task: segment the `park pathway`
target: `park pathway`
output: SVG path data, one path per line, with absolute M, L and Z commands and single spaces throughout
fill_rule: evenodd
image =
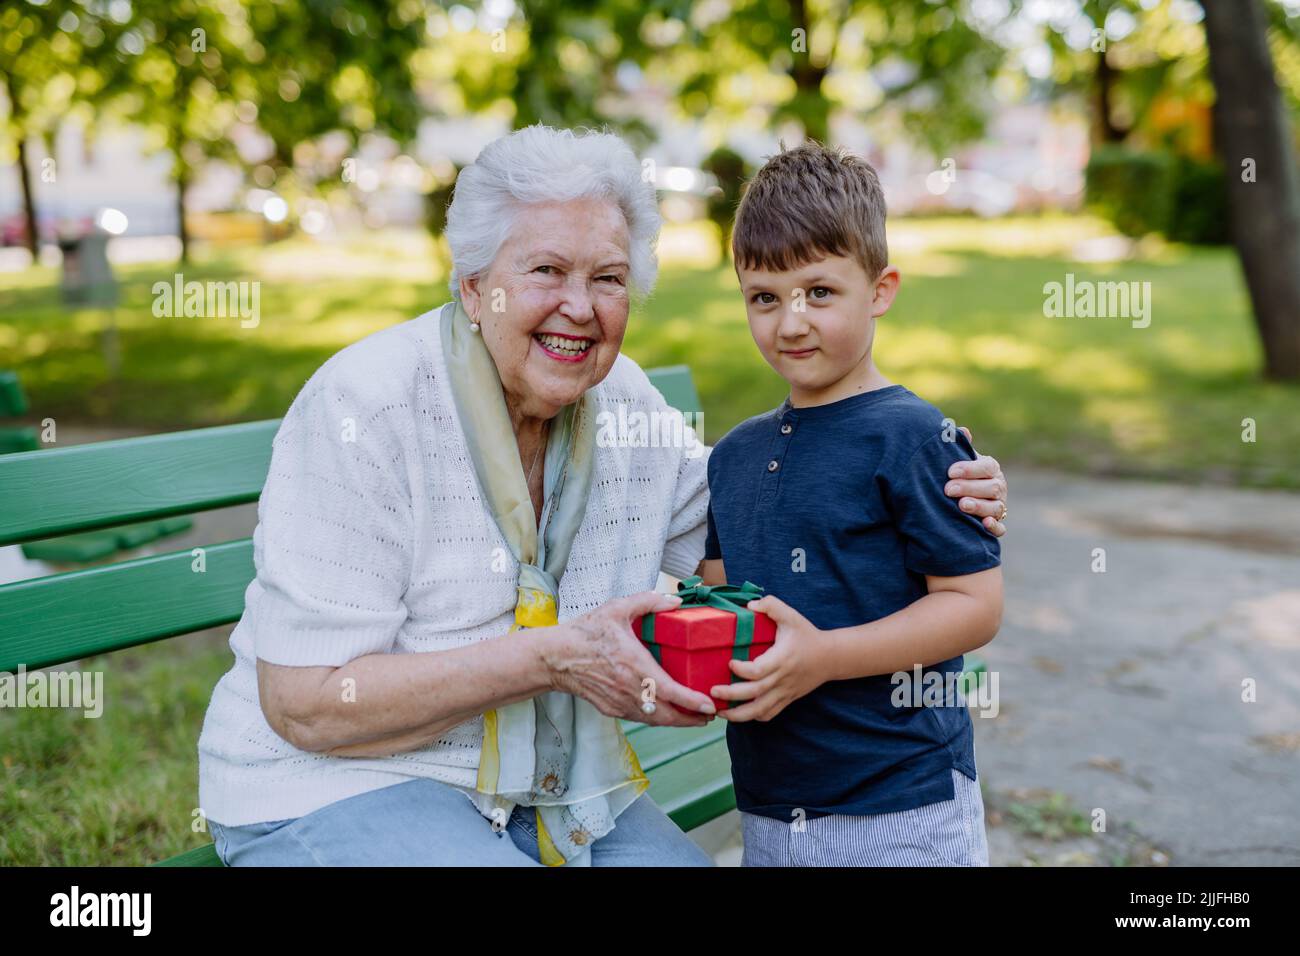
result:
M 979 769 L 1004 821 L 989 832 L 1002 863 L 1026 848 L 1045 862 L 1167 862 L 1177 865 L 1300 865 L 1300 495 L 1070 477 L 1015 468 L 1012 472 L 1014 507 L 1004 551 L 1008 600 L 1001 634 L 984 650 L 991 670 L 999 672 L 1001 711 L 996 718 L 975 718 Z M 1008 816 L 1030 821 L 1029 831 L 1042 830 L 1041 815 L 1015 808 L 1017 798 L 1042 807 L 1042 790 L 1061 794 L 1087 815 L 1098 807 L 1106 812 L 1107 836 L 1041 846 L 1026 844 Z M 1104 549 L 1105 572 L 1094 571 L 1094 549 Z
M 983 718 L 973 706 L 978 768 L 986 799 L 992 865 L 1300 865 L 1300 495 L 1076 477 L 1011 466 L 1012 506 L 1003 552 L 1007 600 L 1001 634 L 980 652 L 997 678 L 999 713 Z M 724 865 L 740 859 L 735 825 L 719 821 L 701 838 Z M 1093 811 L 1104 810 L 1105 833 L 1092 833 Z M 1254 682 L 1254 701 L 1243 702 L 1243 682 Z

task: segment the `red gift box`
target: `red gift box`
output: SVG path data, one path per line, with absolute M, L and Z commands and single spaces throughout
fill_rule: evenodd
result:
M 754 612 L 753 642 L 746 648 L 735 648 L 735 640 L 738 617 L 736 613 L 715 607 L 697 605 L 658 612 L 632 622 L 634 633 L 650 647 L 642 632 L 642 622 L 653 615 L 653 645 L 657 646 L 657 659 L 668 674 L 683 685 L 707 695 L 714 686 L 729 684 L 739 680 L 731 671 L 729 663 L 738 652 L 741 659 L 753 660 L 768 650 L 775 640 L 776 623 L 762 612 Z M 710 698 L 718 710 L 743 703 Z

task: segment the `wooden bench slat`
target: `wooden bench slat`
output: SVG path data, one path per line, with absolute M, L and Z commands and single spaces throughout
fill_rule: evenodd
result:
M 685 413 L 698 414 L 702 407 L 689 366 L 685 365 L 675 365 L 646 370 L 647 375 L 651 382 L 660 392 L 669 406 Z
M 0 517 L 0 545 L 40 539 L 62 534 L 217 508 L 257 500 L 265 481 L 278 420 L 259 422 L 88 444 L 66 448 L 21 453 L 0 457 L 0 491 L 6 502 Z
M 726 722 L 717 718 L 700 728 L 646 727 L 639 733 L 627 735 L 636 751 L 643 770 L 648 774 L 664 764 L 683 757 L 708 746 L 719 739 L 725 739 Z
M 189 850 L 170 858 L 151 864 L 155 867 L 187 867 L 191 868 L 204 867 L 215 867 L 219 868 L 224 866 L 216 852 L 214 844 L 210 843 L 206 845 Z
M 121 550 L 115 529 L 104 529 L 96 532 L 82 532 L 26 543 L 20 546 L 25 557 L 31 560 L 57 563 L 88 563 L 114 554 Z
M 651 776 L 650 795 L 681 829 L 688 831 L 735 808 L 735 798 L 730 769 L 730 760 L 725 740 L 720 740 L 660 767 Z
M 192 528 L 193 520 L 184 516 L 175 517 L 89 532 L 82 532 L 21 544 L 24 555 L 29 559 L 62 563 L 84 563 L 124 550 L 140 547 L 157 539 L 174 535 Z
M 259 497 L 269 467 L 273 440 L 280 423 L 279 419 L 116 440 L 58 449 L 24 452 L 0 457 L 0 490 L 7 504 L 0 516 L 0 545 L 32 541 L 57 535 L 206 510 L 253 501 Z M 698 412 L 701 404 L 688 366 L 680 365 L 648 370 L 647 375 L 671 406 L 685 412 Z
M 28 410 L 28 401 L 17 374 L 10 370 L 0 371 L 0 416 L 7 417 L 25 415 Z
M 13 671 L 21 663 L 31 670 L 239 620 L 243 610 L 244 593 L 254 574 L 251 538 L 205 547 L 206 572 L 194 572 L 191 551 L 181 551 L 0 586 L 0 671 Z

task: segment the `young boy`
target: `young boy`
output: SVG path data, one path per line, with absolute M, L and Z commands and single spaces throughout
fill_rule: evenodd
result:
M 944 476 L 953 461 L 976 458 L 968 440 L 938 409 L 879 373 L 872 354 L 876 320 L 888 310 L 899 288 L 899 270 L 887 264 L 884 199 L 875 170 L 861 159 L 811 143 L 773 156 L 752 180 L 737 212 L 732 247 L 752 335 L 764 358 L 791 387 L 782 406 L 737 425 L 714 447 L 708 465 L 710 497 L 704 583 L 754 581 L 768 593 L 749 607 L 776 620 L 776 644 L 755 662 L 733 661 L 734 682 L 711 692 L 733 704 L 723 711 L 744 838 L 743 865 L 988 865 L 982 801 L 976 777 L 971 719 L 949 678 L 963 670 L 963 654 L 992 640 L 1001 621 L 1002 591 L 999 542 L 943 492 Z

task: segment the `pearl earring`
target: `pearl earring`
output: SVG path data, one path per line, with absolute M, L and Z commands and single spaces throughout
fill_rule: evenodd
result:
M 480 324 L 476 320 L 472 318 L 469 326 L 471 333 L 478 333 L 480 330 Z

